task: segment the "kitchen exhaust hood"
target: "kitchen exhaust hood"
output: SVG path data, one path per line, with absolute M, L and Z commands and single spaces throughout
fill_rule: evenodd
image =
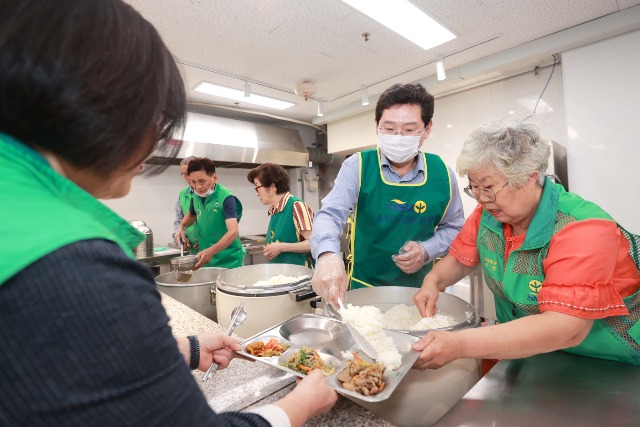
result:
M 183 159 L 190 156 L 211 158 L 220 167 L 251 168 L 256 165 L 268 162 L 278 164 L 287 167 L 307 167 L 309 162 L 309 154 L 300 135 L 297 130 L 203 114 L 188 112 L 185 127 L 181 135 L 175 137 L 170 142 L 177 151 L 177 157 L 168 157 L 159 151 L 154 151 L 146 163 L 153 164 L 165 164 L 176 165 Z

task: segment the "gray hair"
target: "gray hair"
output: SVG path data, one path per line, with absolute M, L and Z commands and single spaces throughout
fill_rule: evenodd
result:
M 539 172 L 537 184 L 543 186 L 550 155 L 550 144 L 546 141 L 541 139 L 538 129 L 535 125 L 514 120 L 501 120 L 481 125 L 472 130 L 464 144 L 456 164 L 459 175 L 464 176 L 486 167 L 493 167 L 506 178 L 509 183 L 517 188 L 522 187 L 535 171 Z
M 188 165 L 190 161 L 196 158 L 195 156 L 190 156 L 185 158 L 180 162 L 181 167 L 183 165 Z

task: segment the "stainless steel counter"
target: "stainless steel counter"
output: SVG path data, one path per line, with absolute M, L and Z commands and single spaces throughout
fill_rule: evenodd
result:
M 202 371 L 193 371 L 194 378 L 209 402 L 209 404 L 216 412 L 240 410 L 271 403 L 281 398 L 294 388 L 296 377 L 266 364 L 235 358 L 226 369 L 218 371 L 212 381 L 202 382 Z M 328 413 L 309 419 L 305 425 L 309 427 L 332 426 L 371 427 L 393 427 L 392 424 L 366 409 L 339 395 L 338 403 Z M 224 328 L 167 295 L 161 293 L 163 305 L 167 312 L 174 335 L 179 336 L 215 331 L 224 332 Z M 241 338 L 234 334 L 237 339 Z
M 502 360 L 495 366 L 437 423 L 437 427 L 463 426 L 468 427 L 530 427 L 576 426 L 585 427 L 625 427 L 640 426 L 640 367 L 611 361 L 578 356 L 562 352 L 555 352 L 518 360 Z
M 168 246 L 166 247 L 154 247 L 153 256 L 142 258 L 138 258 L 138 262 L 139 261 L 151 267 L 155 267 L 166 264 L 170 264 L 170 260 L 175 257 L 180 256 L 180 249 L 176 249 Z

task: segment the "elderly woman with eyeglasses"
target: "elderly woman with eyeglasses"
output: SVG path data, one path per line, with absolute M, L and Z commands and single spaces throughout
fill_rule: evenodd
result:
M 414 367 L 420 369 L 440 367 L 458 358 L 516 359 L 557 350 L 593 357 L 640 365 L 640 283 L 638 250 L 640 238 L 628 232 L 600 207 L 572 193 L 545 177 L 550 151 L 549 144 L 541 139 L 535 126 L 525 123 L 500 121 L 476 127 L 467 140 L 457 161 L 460 176 L 468 176 L 469 186 L 464 190 L 479 203 L 452 244 L 448 255 L 439 262 L 425 278 L 421 288 L 413 298 L 422 316 L 434 315 L 439 293 L 469 274 L 476 265 L 481 265 L 487 285 L 494 294 L 498 325 L 455 332 L 433 331 L 415 344 L 414 348 L 422 353 Z
M 313 210 L 300 199 L 293 196 L 289 191 L 289 175 L 282 166 L 271 163 L 265 163 L 251 170 L 247 176 L 248 181 L 253 184 L 258 198 L 262 204 L 270 206 L 268 213 L 270 217 L 263 254 L 272 263 L 279 263 L 301 265 L 309 267 L 313 267 L 313 260 L 311 256 L 310 241 L 312 232 Z

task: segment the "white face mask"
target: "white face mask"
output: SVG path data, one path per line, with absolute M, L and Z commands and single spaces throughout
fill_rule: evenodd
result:
M 194 190 L 195 193 L 199 196 L 204 198 L 208 196 L 209 195 L 213 194 L 214 190 L 213 189 L 209 189 L 205 194 L 201 194 Z
M 378 146 L 380 149 L 391 162 L 398 163 L 403 163 L 408 161 L 418 154 L 420 141 L 422 135 L 410 136 L 404 136 L 400 134 L 392 135 L 384 134 L 378 131 Z
M 196 193 L 198 196 L 203 197 L 203 198 L 208 196 L 209 195 L 213 194 L 213 190 L 211 189 L 209 189 L 205 194 L 201 194 L 196 191 Z

